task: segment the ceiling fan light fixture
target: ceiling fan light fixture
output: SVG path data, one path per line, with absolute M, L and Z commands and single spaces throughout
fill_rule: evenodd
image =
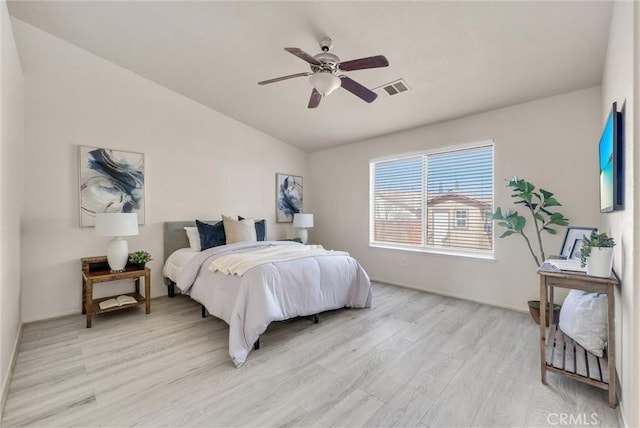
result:
M 327 72 L 319 72 L 311 75 L 309 79 L 311 86 L 315 88 L 321 95 L 326 96 L 341 86 L 341 79 L 331 73 Z

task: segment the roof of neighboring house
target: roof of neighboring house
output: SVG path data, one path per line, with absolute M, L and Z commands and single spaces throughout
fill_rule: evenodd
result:
M 482 196 L 469 194 L 466 195 L 455 191 L 448 191 L 446 193 L 431 197 L 427 201 L 428 205 L 435 205 L 443 203 L 452 201 L 462 203 L 466 205 L 470 205 L 475 206 L 481 209 L 491 209 L 491 203 L 481 200 Z
M 408 219 L 407 216 L 414 218 L 419 218 L 422 211 L 419 204 L 410 203 L 420 199 L 419 193 L 413 192 L 379 191 L 375 196 L 385 201 L 389 204 L 387 208 L 379 207 L 381 211 L 387 211 L 386 214 L 390 214 L 397 219 Z M 465 205 L 477 207 L 479 209 L 491 209 L 491 203 L 482 200 L 482 196 L 470 193 L 464 194 L 460 192 L 452 191 L 431 196 L 426 203 L 431 206 L 450 202 L 457 202 Z M 387 210 L 394 211 L 393 214 Z

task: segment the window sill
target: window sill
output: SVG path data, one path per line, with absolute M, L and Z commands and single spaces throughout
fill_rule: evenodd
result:
M 394 250 L 411 252 L 436 255 L 440 256 L 462 258 L 485 261 L 492 262 L 496 262 L 495 253 L 482 253 L 467 251 L 461 251 L 430 248 L 426 248 L 404 247 L 370 243 L 369 248 L 376 248 L 388 250 Z

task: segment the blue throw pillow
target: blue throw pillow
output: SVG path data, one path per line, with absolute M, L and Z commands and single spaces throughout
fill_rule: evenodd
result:
M 259 221 L 255 221 L 255 225 L 257 241 L 265 241 L 266 237 L 266 229 L 265 220 L 263 219 Z M 244 217 L 240 216 L 238 216 L 238 220 L 244 220 Z
M 210 248 L 226 244 L 226 236 L 224 230 L 223 224 L 221 221 L 214 224 L 207 223 L 196 220 L 196 224 L 200 236 L 201 250 L 203 251 Z
M 256 233 L 257 237 L 257 241 L 265 241 L 266 237 L 266 232 L 265 219 L 255 222 Z

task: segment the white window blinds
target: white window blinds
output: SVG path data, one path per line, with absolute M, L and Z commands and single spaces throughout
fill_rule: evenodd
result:
M 373 184 L 373 241 L 384 243 L 415 245 L 424 245 L 423 222 L 424 194 L 424 160 L 422 156 L 417 156 L 374 163 L 371 169 L 374 177 Z
M 490 216 L 493 210 L 493 144 L 489 143 L 468 148 L 443 151 L 389 160 L 371 162 L 371 197 L 370 242 L 375 245 L 486 252 L 493 252 L 493 236 Z

